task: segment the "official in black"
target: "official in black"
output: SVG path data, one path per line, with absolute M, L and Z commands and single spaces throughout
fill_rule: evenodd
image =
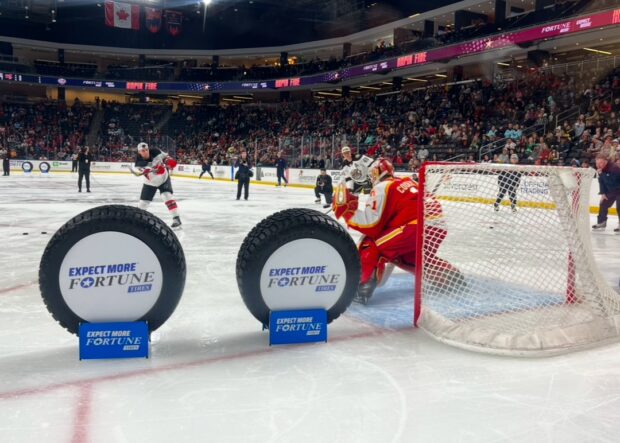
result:
M 4 153 L 2 157 L 3 159 L 3 176 L 9 176 L 10 174 L 10 150 L 7 149 Z
M 235 175 L 235 179 L 238 181 L 237 194 L 237 200 L 239 200 L 241 196 L 241 192 L 243 187 L 244 193 L 244 199 L 248 201 L 249 191 L 249 187 L 250 179 L 253 175 L 251 168 L 252 166 L 247 154 L 247 151 L 242 151 L 240 157 L 236 160 L 235 166 L 238 170 Z
M 86 192 L 90 192 L 90 169 L 92 161 L 92 156 L 89 151 L 89 147 L 83 147 L 80 152 L 77 159 L 78 163 L 78 192 L 82 192 L 82 183 L 84 177 L 86 181 Z
M 315 189 L 316 203 L 321 203 L 320 193 L 325 196 L 326 204 L 322 207 L 327 208 L 331 207 L 332 202 L 333 189 L 331 176 L 328 175 L 325 168 L 320 169 L 320 174 L 317 178 Z
M 284 186 L 287 186 L 288 182 L 285 176 L 285 170 L 287 166 L 286 161 L 282 156 L 282 152 L 281 151 L 277 153 L 278 157 L 276 161 L 277 179 L 278 182 L 276 186 L 281 186 L 281 182 L 283 179 L 284 183 Z
M 76 152 L 75 152 L 71 155 L 72 167 L 72 171 L 70 172 L 78 172 L 78 155 L 80 155 Z

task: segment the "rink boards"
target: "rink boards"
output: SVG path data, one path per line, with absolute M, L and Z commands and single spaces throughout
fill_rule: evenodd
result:
M 544 207 L 544 201 L 548 199 L 549 189 L 543 178 L 537 177 L 524 177 L 518 190 L 517 197 L 520 206 L 533 207 Z M 284 172 L 290 186 L 314 188 L 320 170 L 316 169 L 304 169 L 290 168 Z M 454 178 L 448 187 L 444 186 L 449 192 L 445 197 L 459 197 L 465 193 L 469 194 L 476 193 L 476 184 L 467 179 L 465 174 L 462 179 Z M 90 171 L 104 173 L 130 173 L 129 168 L 132 163 L 126 162 L 93 162 Z M 277 173 L 275 167 L 253 167 L 254 174 L 254 183 L 277 183 Z M 72 166 L 71 161 L 53 161 L 27 160 L 33 164 L 33 172 L 39 174 L 39 164 L 46 162 L 51 166 L 51 173 L 60 171 L 69 172 Z M 179 177 L 198 177 L 202 171 L 201 165 L 178 164 L 172 175 Z M 233 180 L 237 169 L 232 166 L 215 166 L 211 166 L 211 172 L 216 179 L 229 181 Z M 597 213 L 600 200 L 598 180 L 594 179 L 590 187 L 589 200 L 590 213 Z M 327 170 L 329 174 L 335 184 L 341 180 L 341 170 Z M 25 160 L 11 160 L 11 170 L 21 172 L 21 165 Z M 617 214 L 617 208 L 611 208 L 609 212 L 612 216 Z M 397 172 L 396 176 L 409 176 L 408 172 Z M 493 176 L 489 176 L 485 179 L 496 183 L 497 179 Z M 209 178 L 207 174 L 202 178 Z

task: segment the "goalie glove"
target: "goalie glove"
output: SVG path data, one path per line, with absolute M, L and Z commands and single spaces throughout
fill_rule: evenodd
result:
M 354 214 L 358 207 L 358 197 L 350 192 L 345 183 L 341 183 L 336 188 L 332 205 L 332 208 L 337 219 L 338 218 L 343 217 L 347 222 Z

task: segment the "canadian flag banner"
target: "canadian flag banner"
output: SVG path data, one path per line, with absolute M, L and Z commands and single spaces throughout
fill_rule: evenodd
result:
M 137 5 L 133 5 L 125 3 L 110 1 L 105 1 L 105 22 L 107 26 L 120 28 L 137 30 L 140 29 L 140 7 Z

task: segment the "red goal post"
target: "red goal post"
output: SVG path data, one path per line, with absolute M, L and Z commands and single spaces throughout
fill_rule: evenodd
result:
M 589 189 L 595 173 L 591 169 L 539 166 L 433 162 L 424 164 L 419 173 L 418 229 L 414 309 L 414 323 L 438 340 L 463 348 L 496 354 L 537 356 L 557 354 L 616 339 L 620 334 L 620 296 L 608 286 L 596 266 L 591 249 L 589 222 Z

